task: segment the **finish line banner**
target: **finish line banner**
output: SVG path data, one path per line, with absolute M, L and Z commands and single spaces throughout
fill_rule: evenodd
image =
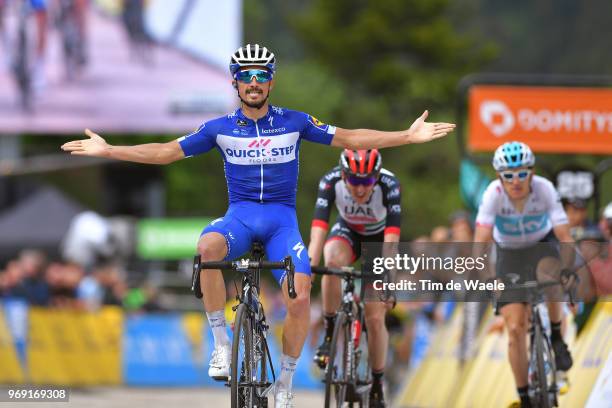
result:
M 531 302 L 542 300 L 553 301 L 567 301 L 567 291 L 572 290 L 574 301 L 589 299 L 612 292 L 612 259 L 609 255 L 609 244 L 585 241 L 579 244 L 551 242 L 541 242 L 525 247 L 501 247 L 495 244 L 469 243 L 366 243 L 362 244 L 362 272 L 365 276 L 362 288 L 366 301 L 383 301 L 392 295 L 399 301 L 434 301 L 445 300 L 489 302 L 494 299 L 501 304 Z M 567 273 L 573 271 L 576 275 L 572 277 Z
M 612 89 L 600 88 L 547 87 L 484 85 L 476 85 L 469 90 L 469 148 L 474 151 L 492 151 L 502 143 L 513 140 L 518 140 L 527 143 L 535 152 L 612 154 Z

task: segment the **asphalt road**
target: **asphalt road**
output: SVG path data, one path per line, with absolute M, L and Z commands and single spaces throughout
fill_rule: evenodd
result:
M 211 388 L 97 388 L 86 390 L 71 390 L 70 397 L 70 402 L 40 403 L 29 403 L 25 405 L 17 403 L 0 402 L 0 407 L 21 407 L 34 408 L 43 407 L 60 408 L 64 407 L 77 408 L 157 408 L 186 407 L 192 408 L 203 407 L 225 408 L 230 406 L 229 389 Z M 297 392 L 296 400 L 296 408 L 314 408 L 323 406 L 323 392 L 305 392 Z M 269 406 L 273 406 L 271 398 Z

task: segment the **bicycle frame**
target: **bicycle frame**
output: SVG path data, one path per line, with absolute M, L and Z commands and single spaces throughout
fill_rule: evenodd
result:
M 362 277 L 361 272 L 354 272 L 352 266 L 339 269 L 314 267 L 311 270 L 316 274 L 337 276 L 343 279 L 344 285 L 341 304 L 338 310 L 340 318 L 336 322 L 334 333 L 342 329 L 337 325 L 343 325 L 345 332 L 341 357 L 344 370 L 341 378 L 333 378 L 335 366 L 331 356 L 335 357 L 335 352 L 331 353 L 326 370 L 326 404 L 328 404 L 329 392 L 328 388 L 332 386 L 351 387 L 340 391 L 336 390 L 336 399 L 349 398 L 346 392 L 350 390 L 353 394 L 353 398 L 358 395 L 363 406 L 367 406 L 367 392 L 371 383 L 367 378 L 370 370 L 366 370 L 366 379 L 362 380 L 359 376 L 358 369 L 361 356 L 356 354 L 360 352 L 356 347 L 358 342 L 362 344 L 361 336 L 367 331 L 364 322 L 364 306 L 362 301 L 363 295 L 357 300 L 355 296 L 355 280 Z M 337 346 L 332 339 L 332 351 Z
M 191 289 L 197 298 L 203 297 L 200 285 L 200 274 L 202 269 L 219 269 L 232 270 L 242 273 L 242 286 L 236 298 L 239 303 L 232 308 L 236 313 L 232 351 L 231 374 L 226 384 L 232 391 L 232 407 L 245 404 L 259 406 L 267 403 L 267 397 L 273 386 L 276 378 L 266 337 L 269 327 L 266 321 L 263 307 L 259 299 L 259 290 L 260 274 L 262 269 L 285 269 L 289 298 L 297 298 L 294 280 L 294 266 L 291 256 L 286 256 L 282 262 L 270 262 L 262 260 L 264 255 L 263 246 L 259 243 L 253 243 L 250 259 L 226 262 L 202 262 L 199 255 L 195 255 Z M 267 381 L 267 363 L 272 373 L 273 382 Z M 256 380 L 259 369 L 260 381 Z M 244 353 L 241 358 L 240 349 Z M 251 391 L 245 393 L 244 388 Z M 256 374 L 251 373 L 255 369 Z

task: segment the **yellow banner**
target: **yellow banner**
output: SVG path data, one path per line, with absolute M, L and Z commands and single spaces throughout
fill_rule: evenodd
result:
M 14 345 L 13 339 L 4 318 L 4 311 L 0 306 L 0 383 L 7 384 L 20 384 L 24 382 L 24 374 L 16 351 Z
M 438 329 L 426 357 L 411 378 L 408 384 L 398 399 L 397 406 L 404 407 L 445 407 L 455 384 L 460 377 L 460 369 L 457 350 L 460 343 L 463 315 L 461 304 L 455 310 L 449 322 Z
M 110 385 L 121 383 L 121 360 L 122 312 L 117 308 L 105 308 L 98 313 L 32 308 L 30 312 L 30 338 L 28 354 L 28 363 L 31 380 L 33 384 L 67 385 L 73 386 Z
M 600 372 L 612 350 L 612 298 L 608 298 L 599 302 L 593 311 L 587 323 L 576 342 L 576 346 L 573 350 L 574 365 L 568 374 L 570 386 L 569 391 L 566 395 L 561 397 L 559 406 L 563 408 L 569 408 L 585 406 Z

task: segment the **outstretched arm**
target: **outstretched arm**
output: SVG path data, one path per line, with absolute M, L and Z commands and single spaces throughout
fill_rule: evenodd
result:
M 76 140 L 68 142 L 61 146 L 62 150 L 69 152 L 74 155 L 79 155 L 110 158 L 112 159 L 150 164 L 168 164 L 184 158 L 184 154 L 177 140 L 166 143 L 157 143 L 143 144 L 131 146 L 114 146 L 107 143 L 102 137 L 86 128 L 85 133 L 89 138 L 88 139 Z
M 425 121 L 428 116 L 428 111 L 425 111 L 407 130 L 401 131 L 390 132 L 365 129 L 347 129 L 337 128 L 332 142 L 332 146 L 341 147 L 357 150 L 362 149 L 381 148 L 397 146 L 414 143 L 425 143 L 445 136 L 455 128 L 455 124 L 449 123 L 431 123 Z

